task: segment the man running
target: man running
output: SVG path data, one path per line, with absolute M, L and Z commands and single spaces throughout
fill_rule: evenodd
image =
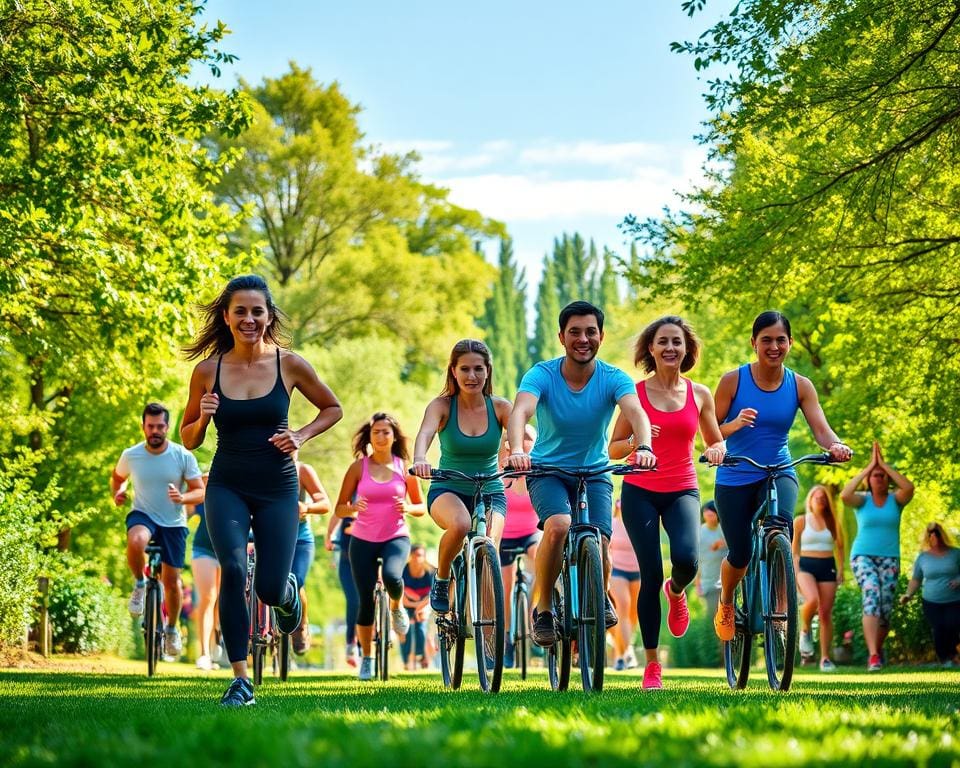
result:
M 657 462 L 650 448 L 651 434 L 650 423 L 641 406 L 632 379 L 624 372 L 595 358 L 603 339 L 604 312 L 587 302 L 579 301 L 567 305 L 559 314 L 559 339 L 565 350 L 565 356 L 538 363 L 523 376 L 508 424 L 509 445 L 516 446 L 508 460 L 513 469 L 530 469 L 531 463 L 552 465 L 567 469 L 596 469 L 608 463 L 606 431 L 617 404 L 632 428 L 631 445 L 636 452 L 636 464 L 647 468 Z M 570 525 L 577 484 L 573 478 L 552 476 L 528 478 L 528 491 L 544 532 L 535 563 L 535 581 L 539 586 L 532 636 L 535 643 L 546 648 L 555 642 L 554 618 L 551 611 L 551 588 L 560 573 L 563 544 Z M 605 576 L 609 575 L 607 548 L 611 532 L 612 482 L 604 475 L 587 480 L 588 521 L 602 530 L 604 548 Z M 524 427 L 535 412 L 540 433 L 531 455 L 522 451 Z M 611 601 L 607 598 L 606 620 L 608 628 L 618 622 Z
M 123 451 L 110 479 L 115 505 L 126 505 L 128 481 L 132 480 L 134 492 L 133 510 L 126 516 L 127 538 L 127 561 L 134 578 L 134 588 L 129 601 L 129 611 L 135 618 L 143 614 L 146 580 L 144 576 L 145 549 L 152 536 L 161 550 L 161 578 L 166 599 L 167 624 L 164 630 L 164 655 L 178 658 L 183 650 L 178 627 L 183 595 L 179 576 L 183 567 L 188 529 L 184 504 L 200 504 L 205 499 L 201 472 L 193 454 L 182 446 L 168 441 L 169 411 L 159 403 L 149 403 L 142 413 L 142 428 L 145 440 Z

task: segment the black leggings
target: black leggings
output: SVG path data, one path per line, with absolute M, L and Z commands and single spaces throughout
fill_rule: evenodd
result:
M 383 542 L 369 542 L 353 536 L 350 544 L 349 553 L 350 564 L 359 599 L 359 609 L 357 619 L 357 625 L 366 627 L 374 624 L 374 599 L 373 592 L 377 581 L 378 571 L 377 558 L 383 558 L 382 579 L 386 590 L 392 599 L 399 600 L 403 593 L 402 573 L 409 557 L 411 545 L 409 537 L 403 536 Z
M 944 662 L 951 660 L 957 655 L 957 646 L 960 641 L 960 601 L 954 601 L 950 603 L 935 603 L 922 599 L 923 612 L 932 630 L 935 650 L 939 661 Z
M 766 500 L 766 479 L 749 484 L 736 486 L 716 485 L 714 495 L 721 527 L 728 547 L 727 561 L 735 568 L 741 569 L 748 565 L 752 552 L 752 530 L 751 521 L 756 511 Z M 793 516 L 799 492 L 798 482 L 794 476 L 780 476 L 775 481 L 778 499 L 778 511 L 789 527 L 789 537 L 792 542 L 793 535 Z
M 349 653 L 356 642 L 356 626 L 359 607 L 359 600 L 350 566 L 349 549 L 352 538 L 350 534 L 341 533 L 340 542 L 340 554 L 338 564 L 338 576 L 345 599 L 346 607 L 345 615 L 346 629 L 346 646 Z
M 276 488 L 272 496 L 244 493 L 223 485 L 211 484 L 206 488 L 205 505 L 207 529 L 221 568 L 219 606 L 221 629 L 229 660 L 235 662 L 246 660 L 248 651 L 249 617 L 245 597 L 248 537 L 252 525 L 256 544 L 256 566 L 255 585 L 256 595 L 267 605 L 275 606 L 289 603 L 293 596 L 289 593 L 288 576 L 291 571 L 299 523 L 297 486 Z
M 671 578 L 675 593 L 679 593 L 695 578 L 698 566 L 700 513 L 699 494 L 697 489 L 669 492 L 653 492 L 624 482 L 622 493 L 622 518 L 640 565 L 640 589 L 637 603 L 639 623 L 645 650 L 658 648 L 661 622 L 661 610 L 660 593 L 664 578 L 660 541 L 660 524 L 661 520 L 670 542 Z

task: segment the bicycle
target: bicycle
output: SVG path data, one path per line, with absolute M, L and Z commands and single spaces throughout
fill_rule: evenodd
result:
M 563 475 L 577 479 L 577 502 L 572 511 L 572 520 L 562 549 L 561 570 L 553 589 L 551 609 L 555 620 L 556 641 L 546 649 L 548 675 L 552 690 L 561 691 L 568 689 L 572 658 L 572 643 L 576 638 L 582 687 L 585 692 L 602 691 L 606 658 L 606 628 L 605 619 L 606 599 L 601 534 L 598 527 L 587 522 L 587 479 L 604 474 L 628 475 L 651 470 L 632 464 L 614 464 L 591 470 L 573 470 L 545 465 L 536 465 L 524 473 L 529 477 Z
M 516 569 L 515 580 L 511 595 L 511 619 L 509 631 L 509 637 L 513 645 L 515 664 L 519 665 L 522 680 L 526 680 L 529 655 L 529 644 L 531 635 L 530 620 L 530 603 L 529 586 L 526 579 L 526 572 L 524 566 L 526 548 L 508 548 L 501 551 L 507 556 L 516 555 Z
M 158 660 L 162 657 L 163 629 L 162 604 L 163 600 L 163 588 L 160 577 L 162 567 L 161 560 L 161 548 L 152 537 L 145 549 L 147 560 L 147 578 L 142 626 L 144 637 L 148 676 L 153 676 L 156 672 Z
M 290 637 L 277 629 L 274 608 L 263 603 L 255 593 L 256 552 L 251 534 L 248 541 L 247 560 L 247 573 L 245 591 L 249 620 L 249 653 L 252 659 L 253 677 L 253 685 L 261 685 L 267 652 L 270 651 L 273 671 L 281 681 L 287 681 L 290 664 Z
M 483 493 L 485 484 L 504 477 L 517 477 L 521 474 L 511 470 L 490 474 L 469 475 L 453 469 L 432 469 L 430 480 L 465 480 L 476 485 L 471 528 L 464 540 L 463 547 L 451 563 L 450 588 L 450 612 L 436 616 L 443 683 L 445 687 L 459 689 L 462 682 L 464 648 L 469 629 L 476 646 L 478 676 L 481 690 L 493 693 L 499 692 L 502 679 L 505 633 L 504 619 L 503 587 L 498 555 L 493 542 L 487 535 L 487 518 L 488 496 Z
M 746 573 L 734 592 L 735 622 L 734 639 L 723 642 L 725 670 L 728 684 L 732 689 L 745 689 L 749 677 L 754 637 L 762 635 L 768 684 L 772 690 L 786 692 L 791 686 L 798 638 L 798 614 L 796 581 L 789 532 L 789 520 L 780 514 L 775 480 L 789 468 L 805 463 L 826 465 L 833 463 L 829 453 L 806 455 L 794 460 L 774 465 L 763 465 L 746 456 L 726 455 L 722 466 L 733 466 L 743 461 L 767 473 L 766 484 L 766 497 L 752 517 L 752 550 Z
M 389 651 L 392 646 L 390 635 L 389 596 L 384 587 L 380 573 L 382 565 L 382 558 L 377 558 L 378 576 L 374 591 L 374 625 L 373 642 L 375 650 L 374 675 L 382 681 L 387 681 L 389 676 Z

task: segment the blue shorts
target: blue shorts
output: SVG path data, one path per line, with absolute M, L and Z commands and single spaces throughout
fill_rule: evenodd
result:
M 191 560 L 194 560 L 202 558 L 208 558 L 217 561 L 216 554 L 211 550 L 194 544 L 191 549 Z
M 640 582 L 640 571 L 628 570 L 624 570 L 614 567 L 611 571 L 611 576 L 621 578 L 631 582 Z
M 297 540 L 291 570 L 295 577 L 300 588 L 304 586 L 307 575 L 314 559 L 315 551 L 315 543 L 312 541 L 303 541 Z
M 448 488 L 432 486 L 428 492 L 427 499 L 428 512 L 432 515 L 432 506 L 436 499 L 445 494 L 452 494 L 461 501 L 471 515 L 474 508 L 474 497 Z M 483 493 L 487 505 L 488 515 L 492 512 L 505 517 L 506 513 L 506 498 L 504 492 L 496 492 L 492 493 Z
M 512 552 L 506 552 L 509 550 L 518 550 L 522 549 L 525 555 L 529 548 L 538 544 L 542 537 L 541 531 L 536 531 L 528 536 L 513 538 L 503 538 L 500 543 L 499 556 L 501 566 L 506 567 L 512 565 L 516 560 L 518 555 L 516 551 Z
M 541 530 L 548 518 L 555 515 L 563 515 L 572 516 L 572 510 L 577 501 L 576 496 L 578 483 L 577 479 L 564 476 L 527 477 L 528 493 L 539 518 Z M 613 484 L 607 477 L 601 476 L 588 479 L 586 484 L 588 509 L 586 522 L 598 527 L 603 535 L 609 538 L 611 534 Z
M 168 527 L 160 526 L 144 513 L 134 509 L 126 516 L 126 527 L 128 531 L 133 527 L 139 525 L 146 527 L 150 532 L 152 539 L 159 545 L 161 552 L 161 562 L 173 568 L 182 569 L 184 566 L 188 533 L 188 527 Z

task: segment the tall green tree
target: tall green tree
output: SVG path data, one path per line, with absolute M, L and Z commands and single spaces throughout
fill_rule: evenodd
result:
M 487 300 L 485 313 L 481 323 L 486 333 L 485 338 L 493 356 L 496 369 L 495 387 L 497 392 L 510 398 L 515 394 L 519 379 L 529 366 L 526 313 L 526 289 L 525 270 L 518 268 L 513 252 L 512 240 L 505 238 L 500 241 L 498 260 L 498 272 L 491 297 Z
M 545 256 L 542 276 L 538 289 L 536 308 L 537 316 L 531 346 L 532 363 L 556 357 L 558 352 L 557 343 L 557 320 L 561 307 L 555 261 Z

